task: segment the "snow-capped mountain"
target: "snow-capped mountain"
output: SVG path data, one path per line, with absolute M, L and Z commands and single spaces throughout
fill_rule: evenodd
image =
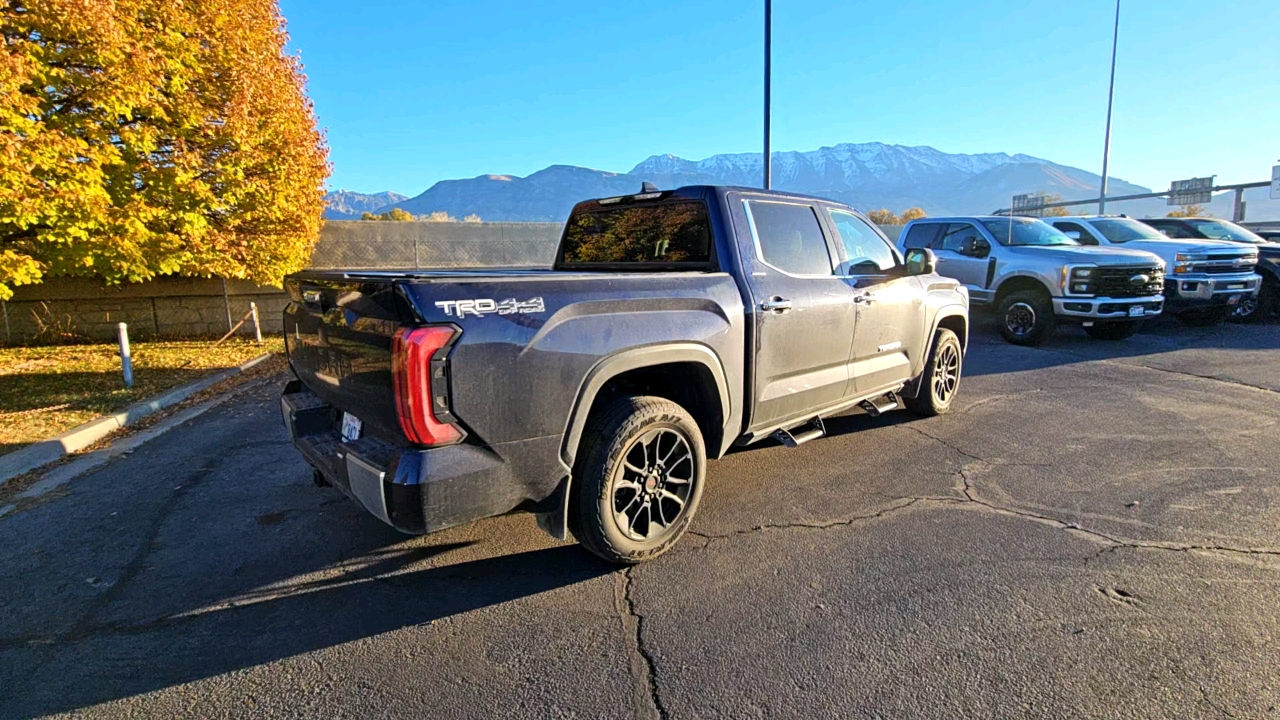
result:
M 901 146 L 875 142 L 836 145 L 806 152 L 778 152 L 773 154 L 773 187 L 831 198 L 864 210 L 887 208 L 896 212 L 918 205 L 931 215 L 987 213 L 1010 205 L 1013 194 L 1041 191 L 1074 200 L 1096 196 L 1101 178 L 1094 173 L 1028 155 L 1000 153 L 953 154 L 925 146 Z M 762 156 L 758 153 L 733 153 L 693 161 L 671 155 L 652 155 L 624 174 L 556 164 L 523 178 L 509 175 L 483 175 L 475 178 L 441 181 L 418 196 L 377 210 L 382 213 L 394 205 L 417 215 L 442 210 L 457 218 L 475 214 L 488 221 L 563 221 L 575 203 L 583 199 L 638 192 L 643 180 L 667 189 L 694 184 L 721 184 L 758 187 L 762 177 Z M 1111 211 L 1142 215 L 1165 214 L 1163 200 L 1149 200 L 1108 207 Z M 1146 193 L 1149 189 L 1112 177 L 1108 194 L 1115 195 Z M 1276 214 L 1271 210 L 1250 205 L 1250 218 Z
M 326 207 L 324 217 L 328 219 L 357 219 L 365 212 L 371 212 L 408 199 L 408 197 L 391 191 L 368 194 L 342 190 L 327 192 L 324 198 Z

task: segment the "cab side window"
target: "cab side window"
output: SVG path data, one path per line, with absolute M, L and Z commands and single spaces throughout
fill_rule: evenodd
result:
M 1159 223 L 1150 223 L 1151 226 L 1166 235 L 1172 238 L 1185 239 L 1192 239 L 1195 237 L 1179 223 L 1170 223 L 1163 222 Z
M 897 258 L 887 242 L 874 230 L 857 216 L 850 213 L 831 209 L 829 212 L 845 257 L 836 274 L 843 275 L 878 274 L 892 269 L 897 266 Z
M 1089 230 L 1077 223 L 1062 221 L 1052 223 L 1056 228 L 1084 245 L 1099 245 L 1098 241 Z
M 935 242 L 934 249 L 945 250 L 960 253 L 963 248 L 977 238 L 982 237 L 976 228 L 971 223 L 953 223 L 948 225 L 945 233 Z
M 774 267 L 792 275 L 832 275 L 833 267 L 830 252 L 814 207 L 808 205 L 750 200 L 746 203 L 761 260 Z

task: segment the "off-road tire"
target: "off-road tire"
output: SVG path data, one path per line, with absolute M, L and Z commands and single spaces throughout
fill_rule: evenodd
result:
M 963 350 L 957 335 L 949 329 L 941 328 L 937 332 L 927 361 L 919 379 L 920 386 L 916 397 L 904 397 L 904 403 L 908 410 L 922 416 L 935 416 L 948 412 L 959 388 L 963 365 Z M 953 376 L 953 380 L 948 382 L 949 376 Z
M 1179 321 L 1186 325 L 1194 327 L 1209 327 L 1218 325 L 1225 321 L 1231 311 L 1228 307 L 1215 307 L 1211 308 L 1182 311 L 1177 316 Z
M 1056 318 L 1054 314 L 1052 300 L 1048 293 L 1042 290 L 1021 290 L 1010 293 L 1002 299 L 997 309 L 996 320 L 1000 334 L 1008 342 L 1015 345 L 1032 346 L 1040 345 L 1051 336 L 1056 326 Z M 1020 319 L 1028 309 L 1032 316 L 1029 329 L 1024 332 L 1019 332 L 1014 330 L 1015 318 Z
M 1096 322 L 1092 325 L 1083 327 L 1086 333 L 1096 339 L 1110 341 L 1118 341 L 1126 339 L 1137 333 L 1142 325 L 1142 321 L 1112 321 L 1108 322 Z
M 704 442 L 697 424 L 683 407 L 667 399 L 650 396 L 619 397 L 590 419 L 579 451 L 572 483 L 568 518 L 570 530 L 584 548 L 609 562 L 630 565 L 655 558 L 673 546 L 685 532 L 696 512 L 704 486 L 706 460 Z M 692 468 L 684 470 L 691 476 L 691 487 L 680 512 L 660 536 L 646 540 L 638 540 L 628 537 L 626 528 L 620 527 L 615 506 L 615 474 L 621 472 L 627 455 L 645 435 L 654 430 L 671 431 L 684 439 L 690 451 Z

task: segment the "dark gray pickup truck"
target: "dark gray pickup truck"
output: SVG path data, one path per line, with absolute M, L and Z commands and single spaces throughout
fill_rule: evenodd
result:
M 703 493 L 706 462 L 738 446 L 773 437 L 791 448 L 825 434 L 822 418 L 859 407 L 873 415 L 902 406 L 924 414 L 945 413 L 957 391 L 969 327 L 967 292 L 957 282 L 934 274 L 931 250 L 912 250 L 905 257 L 863 216 L 845 206 L 817 198 L 740 188 L 698 186 L 580 202 L 567 220 L 554 268 L 390 271 L 305 271 L 286 278 L 291 301 L 284 316 L 287 353 L 296 378 L 287 385 L 281 403 L 287 428 L 321 484 L 336 486 L 381 520 L 407 533 L 427 533 L 510 511 L 533 511 L 544 529 L 563 540 L 570 531 L 587 549 L 615 563 L 634 563 L 657 556 L 683 535 Z

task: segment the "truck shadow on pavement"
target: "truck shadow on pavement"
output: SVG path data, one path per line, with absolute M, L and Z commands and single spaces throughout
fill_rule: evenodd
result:
M 55 638 L 11 638 L 0 641 L 0 652 L 13 659 L 15 650 L 26 649 L 30 663 L 22 694 L 0 702 L 0 716 L 33 717 L 75 710 L 273 662 L 410 627 L 429 628 L 434 621 L 585 582 L 617 571 L 571 544 L 414 570 L 411 566 L 474 544 L 465 541 L 422 546 L 417 539 L 396 545 L 364 553 L 361 566 L 323 578 L 301 581 L 276 590 L 229 591 L 221 603 L 147 621 L 126 624 L 107 622 L 83 625 Z M 52 671 L 65 678 L 68 665 L 81 668 L 76 682 L 52 682 L 45 674 Z M 50 604 L 48 613 L 59 614 L 59 606 Z

